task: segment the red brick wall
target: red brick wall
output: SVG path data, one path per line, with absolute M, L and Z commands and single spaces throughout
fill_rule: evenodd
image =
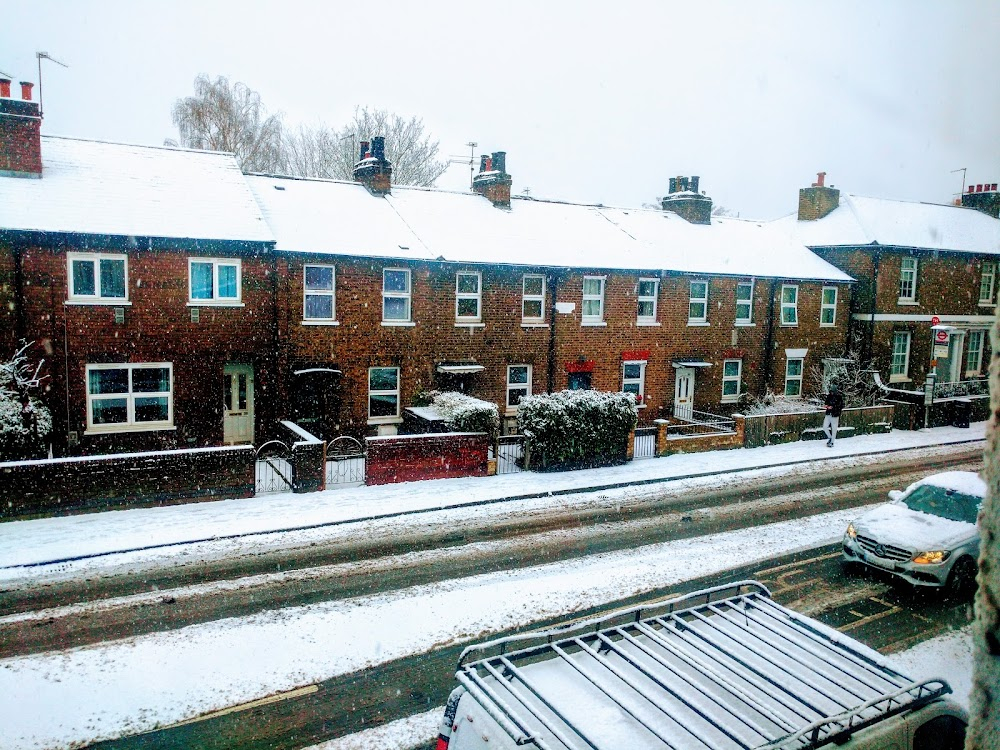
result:
M 398 437 L 367 438 L 366 485 L 374 485 L 442 478 L 487 475 L 488 437 L 484 434 L 454 433 L 450 434 L 435 434 Z
M 41 120 L 38 115 L 38 103 L 7 99 L 0 101 L 0 172 L 13 172 L 30 175 L 40 175 L 42 171 L 40 140 L 40 130 Z
M 17 305 L 21 302 L 16 298 L 15 289 L 15 264 L 13 251 L 10 247 L 0 243 L 0 359 L 7 359 L 16 349 L 17 339 L 16 326 Z

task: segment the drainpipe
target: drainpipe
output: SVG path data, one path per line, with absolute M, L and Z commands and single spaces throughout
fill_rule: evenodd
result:
M 774 349 L 774 310 L 776 302 L 775 298 L 778 279 L 772 279 L 770 283 L 769 300 L 765 344 L 764 375 L 764 394 L 771 387 L 773 371 Z
M 863 360 L 867 361 L 871 360 L 873 343 L 875 318 L 878 304 L 878 279 L 880 267 L 881 253 L 877 245 L 873 255 L 873 263 L 870 310 L 870 322 L 866 336 L 864 337 L 863 346 L 864 353 Z
M 556 351 L 556 305 L 558 286 L 558 275 L 553 273 L 551 288 L 551 302 L 549 314 L 549 323 L 550 331 L 548 353 L 547 392 L 552 394 L 554 386 Z

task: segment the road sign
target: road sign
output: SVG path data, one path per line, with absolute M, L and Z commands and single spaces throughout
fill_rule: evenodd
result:
M 941 321 L 940 320 L 939 316 L 934 315 L 931 319 L 931 326 L 935 326 L 939 325 Z
M 949 335 L 947 331 L 937 331 L 935 335 L 936 341 L 939 343 L 945 343 L 948 341 Z

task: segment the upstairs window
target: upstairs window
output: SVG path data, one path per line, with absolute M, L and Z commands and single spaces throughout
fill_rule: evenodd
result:
M 910 344 L 911 334 L 907 331 L 895 331 L 893 334 L 890 373 L 890 382 L 895 382 L 908 380 L 908 369 L 910 350 Z
M 638 301 L 637 320 L 641 325 L 643 323 L 648 324 L 655 323 L 657 311 L 658 285 L 658 280 L 649 278 L 640 278 L 638 283 L 637 292 Z
M 983 261 L 981 268 L 981 277 L 979 295 L 979 305 L 994 305 L 994 301 L 996 272 L 996 263 L 991 261 Z
M 599 277 L 585 276 L 583 280 L 583 291 L 582 320 L 583 324 L 603 324 L 605 277 Z
M 67 253 L 69 289 L 69 300 L 75 302 L 105 303 L 120 304 L 127 300 L 127 259 L 125 255 L 86 253 Z
M 369 394 L 369 404 L 368 413 L 370 422 L 387 422 L 396 421 L 400 414 L 400 377 L 400 367 L 373 367 L 368 370 Z
M 786 362 L 785 384 L 784 395 L 791 397 L 800 397 L 802 393 L 803 363 L 803 359 L 799 358 L 788 358 Z
M 623 361 L 622 391 L 626 393 L 630 393 L 634 395 L 637 404 L 644 404 L 644 380 L 646 361 Z
M 104 432 L 167 428 L 173 425 L 172 402 L 172 364 L 168 363 L 150 364 L 116 364 L 86 365 L 87 391 L 87 431 Z
M 304 301 L 303 316 L 305 320 L 320 321 L 335 321 L 335 267 L 327 265 L 305 265 L 304 270 Z
M 690 281 L 689 314 L 688 324 L 707 323 L 708 298 L 708 282 L 703 280 Z
M 225 304 L 239 303 L 241 298 L 241 261 L 230 259 L 198 259 L 190 258 L 189 263 L 189 301 L 193 303 L 206 304 Z
M 735 323 L 739 325 L 745 325 L 752 324 L 753 320 L 753 281 L 748 282 L 739 282 L 736 287 L 736 300 Z
M 742 359 L 726 359 L 723 364 L 722 387 L 722 402 L 738 402 L 742 394 L 741 382 L 742 364 Z
M 966 359 L 966 377 L 977 377 L 981 375 L 983 354 L 984 330 L 971 330 L 968 335 L 968 339 Z
M 383 321 L 390 323 L 411 322 L 411 275 L 409 269 L 383 269 Z
M 834 326 L 836 321 L 837 287 L 822 287 L 822 293 L 820 322 L 821 326 Z
M 539 324 L 544 323 L 545 277 L 539 274 L 524 274 L 522 281 L 522 322 Z
M 506 406 L 508 411 L 516 411 L 521 399 L 531 395 L 531 364 L 507 365 Z
M 916 258 L 910 257 L 905 257 L 901 259 L 900 281 L 899 286 L 899 303 L 912 303 L 916 301 L 916 294 L 918 263 Z
M 481 322 L 481 297 L 482 283 L 481 274 L 477 272 L 458 272 L 456 276 L 456 320 L 464 322 Z
M 781 321 L 781 325 L 790 326 L 796 326 L 798 322 L 797 311 L 798 285 L 782 285 L 781 292 L 780 316 Z

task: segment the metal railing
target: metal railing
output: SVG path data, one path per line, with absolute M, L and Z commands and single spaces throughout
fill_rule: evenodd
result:
M 291 491 L 293 487 L 293 469 L 291 461 L 292 452 L 289 446 L 282 441 L 272 440 L 261 445 L 256 451 L 255 470 L 255 494 L 261 494 Z
M 697 410 L 691 410 L 692 418 L 686 422 L 670 424 L 667 428 L 667 439 L 710 435 L 735 434 L 735 419 Z
M 633 459 L 639 459 L 654 458 L 656 455 L 656 443 L 658 427 L 641 427 L 635 429 L 634 436 Z
M 342 436 L 328 442 L 326 450 L 326 488 L 364 485 L 366 472 L 366 453 L 363 445 L 353 437 Z
M 989 381 L 985 378 L 950 382 L 935 382 L 934 387 L 934 399 L 967 396 L 989 395 Z

